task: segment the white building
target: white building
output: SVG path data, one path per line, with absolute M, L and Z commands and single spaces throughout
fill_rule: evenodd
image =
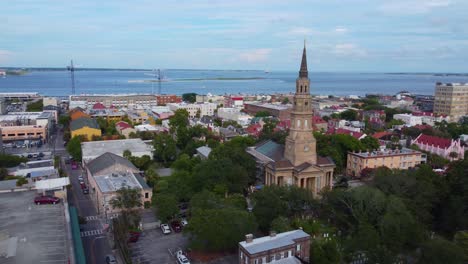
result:
M 94 159 L 107 152 L 109 152 L 122 157 L 125 150 L 129 150 L 131 152 L 132 156 L 141 157 L 145 155 L 152 157 L 153 148 L 138 138 L 139 139 L 125 139 L 121 140 L 99 141 L 85 142 L 81 143 L 82 151 L 82 159 L 84 163 Z
M 59 102 L 57 98 L 53 97 L 44 97 L 43 100 L 43 106 L 50 106 L 48 105 L 54 106 L 58 106 L 59 104 Z
M 188 111 L 190 119 L 191 118 L 195 118 L 198 112 L 199 110 L 200 112 L 200 117 L 205 115 L 209 116 L 213 116 L 215 111 L 217 108 L 217 104 L 213 103 L 198 103 L 194 104 L 178 103 L 169 103 L 167 105 L 171 111 L 175 111 L 179 109 L 185 109 Z
M 240 108 L 219 108 L 217 114 L 218 117 L 223 119 L 226 120 L 230 120 L 235 121 L 239 124 L 243 126 L 245 126 L 249 125 L 252 118 L 251 116 L 242 113 Z
M 422 117 L 420 116 L 416 116 L 409 114 L 395 114 L 394 116 L 393 114 L 393 119 L 403 121 L 407 126 L 411 127 L 417 125 L 421 125 L 422 123 Z

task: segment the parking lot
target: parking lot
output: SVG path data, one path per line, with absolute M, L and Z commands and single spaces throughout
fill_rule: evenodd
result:
M 67 234 L 63 203 L 52 205 L 37 205 L 33 202 L 36 192 L 32 191 L 25 192 L 5 193 L 0 194 L 0 233 L 5 236 L 17 237 L 18 239 L 16 250 L 16 256 L 8 258 L 0 257 L 0 263 L 51 263 L 67 263 L 69 256 L 68 250 L 69 242 L 67 239 Z
M 177 263 L 176 258 L 170 254 L 170 250 L 174 252 L 175 248 L 180 248 L 185 249 L 188 243 L 188 239 L 181 233 L 173 233 L 166 235 L 162 234 L 162 232 L 158 227 L 157 229 L 149 230 L 144 231 L 139 239 L 135 244 L 131 244 L 132 250 L 133 263 L 149 264 L 150 263 L 160 264 L 171 263 Z

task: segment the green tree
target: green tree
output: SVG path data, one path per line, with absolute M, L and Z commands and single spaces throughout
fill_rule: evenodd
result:
M 29 103 L 27 106 L 27 112 L 42 112 L 43 110 L 43 101 L 42 99 L 37 101 Z
M 363 145 L 363 147 L 367 150 L 375 150 L 379 148 L 380 146 L 379 141 L 375 138 L 370 136 L 366 136 L 366 137 L 360 140 Z
M 2 181 L 7 177 L 9 176 L 8 170 L 6 168 L 2 167 L 0 169 L 0 181 Z
M 0 167 L 3 168 L 9 168 L 17 166 L 23 162 L 27 162 L 29 160 L 26 158 L 14 155 L 4 154 L 0 154 Z
M 68 128 L 69 126 L 70 120 L 70 116 L 68 115 L 60 115 L 58 123 L 62 125 L 63 127 Z
M 350 121 L 354 121 L 357 120 L 358 113 L 357 112 L 357 111 L 350 109 L 349 109 L 340 113 L 340 118 L 343 119 Z
M 468 260 L 468 231 L 459 231 L 455 234 L 454 238 L 454 242 L 457 246 L 463 250 L 464 254 L 464 259 L 466 263 Z
M 339 248 L 337 242 L 334 240 L 327 240 L 323 241 L 315 241 L 311 243 L 310 254 L 310 263 L 319 264 L 337 264 L 341 263 L 341 256 Z
M 464 258 L 464 254 L 462 249 L 455 244 L 449 241 L 438 238 L 434 238 L 436 239 L 429 240 L 422 245 L 421 253 L 421 257 L 418 263 L 425 264 L 427 263 L 432 264 L 456 264 L 463 263 Z
M 230 208 L 226 209 L 199 209 L 195 208 L 192 213 L 192 217 L 189 226 L 185 229 L 191 236 L 191 246 L 195 249 L 199 249 L 211 251 L 217 251 L 232 250 L 237 248 L 239 241 L 243 240 L 245 234 L 254 233 L 257 227 L 254 217 L 245 210 L 239 210 Z
M 132 155 L 131 151 L 127 149 L 125 151 L 124 149 L 123 156 L 123 157 L 129 160 L 131 159 Z
M 172 137 L 171 135 L 165 133 L 161 133 L 156 135 L 153 141 L 154 153 L 154 157 L 156 161 L 162 162 L 167 166 L 168 164 L 176 159 L 177 152 L 176 143 Z
M 290 224 L 289 219 L 283 216 L 280 216 L 276 218 L 271 222 L 271 230 L 275 231 L 279 233 L 280 233 L 292 230 L 292 228 Z
M 194 93 L 184 93 L 182 96 L 183 101 L 191 103 L 195 103 L 196 101 L 196 95 L 198 94 Z
M 140 190 L 133 188 L 128 187 L 124 187 L 118 190 L 117 191 L 117 197 L 113 198 L 110 202 L 110 204 L 113 208 L 117 208 L 122 209 L 127 211 L 142 207 L 141 199 L 141 195 Z
M 169 120 L 170 131 L 171 133 L 176 135 L 177 141 L 176 140 L 178 148 L 182 150 L 191 139 L 191 135 L 190 135 L 188 127 L 189 125 L 189 121 L 188 119 L 189 115 L 186 109 L 177 109 L 174 114 Z
M 283 105 L 284 103 L 284 105 L 289 103 L 289 99 L 290 98 L 287 97 L 283 98 L 282 103 Z
M 75 136 L 69 141 L 66 147 L 67 150 L 70 155 L 72 156 L 73 160 L 77 161 L 81 161 L 82 157 L 82 154 L 81 143 L 83 140 L 84 139 L 80 136 Z
M 154 195 L 155 199 L 153 203 L 156 206 L 157 210 L 157 215 L 162 222 L 172 219 L 179 211 L 177 200 L 175 195 L 171 194 L 160 194 L 158 195 Z
M 16 181 L 16 186 L 21 186 L 28 183 L 28 180 L 26 178 L 22 177 L 20 178 Z
M 273 116 L 269 113 L 271 112 L 265 111 L 260 111 L 256 113 L 255 116 L 256 117 L 266 117 Z

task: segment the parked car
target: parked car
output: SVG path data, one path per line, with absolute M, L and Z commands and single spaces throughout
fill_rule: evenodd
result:
M 60 202 L 60 199 L 56 197 L 50 196 L 39 196 L 34 199 L 34 203 L 38 204 L 55 204 Z
M 72 161 L 71 168 L 74 170 L 78 169 L 78 167 L 77 163 L 73 162 Z
M 127 243 L 133 243 L 137 242 L 141 234 L 141 232 L 134 231 L 130 231 L 129 233 L 129 237 L 127 241 Z
M 82 190 L 83 189 L 87 188 L 86 184 L 84 182 L 80 182 L 80 186 Z
M 169 225 L 165 224 L 161 224 L 160 227 L 164 235 L 165 234 L 169 234 L 171 233 L 171 229 L 170 231 Z
M 33 155 L 32 154 L 28 154 L 27 157 L 29 159 L 33 158 Z
M 182 226 L 180 222 L 181 221 L 175 220 L 174 219 L 171 223 L 172 230 L 175 232 L 177 232 L 177 233 L 182 231 Z
M 80 175 L 79 174 L 78 179 L 80 183 L 85 181 L 84 180 L 84 179 L 82 175 Z
M 44 153 L 42 152 L 41 152 L 37 155 L 40 157 L 44 157 Z
M 190 264 L 190 262 L 183 252 L 181 251 L 183 250 L 180 250 L 176 252 L 176 257 L 179 264 Z
M 83 193 L 84 194 L 89 194 L 89 188 L 87 187 L 85 187 L 82 189 Z
M 105 259 L 106 263 L 107 264 L 115 264 L 117 263 L 116 259 L 114 255 L 106 255 Z
M 187 224 L 188 226 L 188 221 L 186 219 L 182 219 L 181 222 L 181 224 L 184 228 Z

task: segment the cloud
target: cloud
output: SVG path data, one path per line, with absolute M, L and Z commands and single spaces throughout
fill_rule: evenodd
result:
M 348 32 L 348 29 L 345 27 L 340 26 L 336 27 L 334 31 L 337 33 L 344 33 Z
M 365 49 L 361 48 L 354 44 L 350 43 L 344 43 L 342 44 L 336 44 L 332 50 L 332 53 L 338 56 L 345 57 L 362 57 L 367 56 L 368 53 Z
M 265 61 L 267 60 L 271 52 L 271 49 L 265 48 L 261 48 L 263 49 L 257 49 L 243 52 L 239 55 L 239 59 L 246 62 L 253 63 Z
M 438 9 L 450 6 L 454 2 L 451 0 L 398 0 L 396 1 L 390 1 L 386 2 L 379 7 L 379 10 L 387 14 L 407 15 L 416 14 L 423 14 L 431 12 L 434 9 Z

